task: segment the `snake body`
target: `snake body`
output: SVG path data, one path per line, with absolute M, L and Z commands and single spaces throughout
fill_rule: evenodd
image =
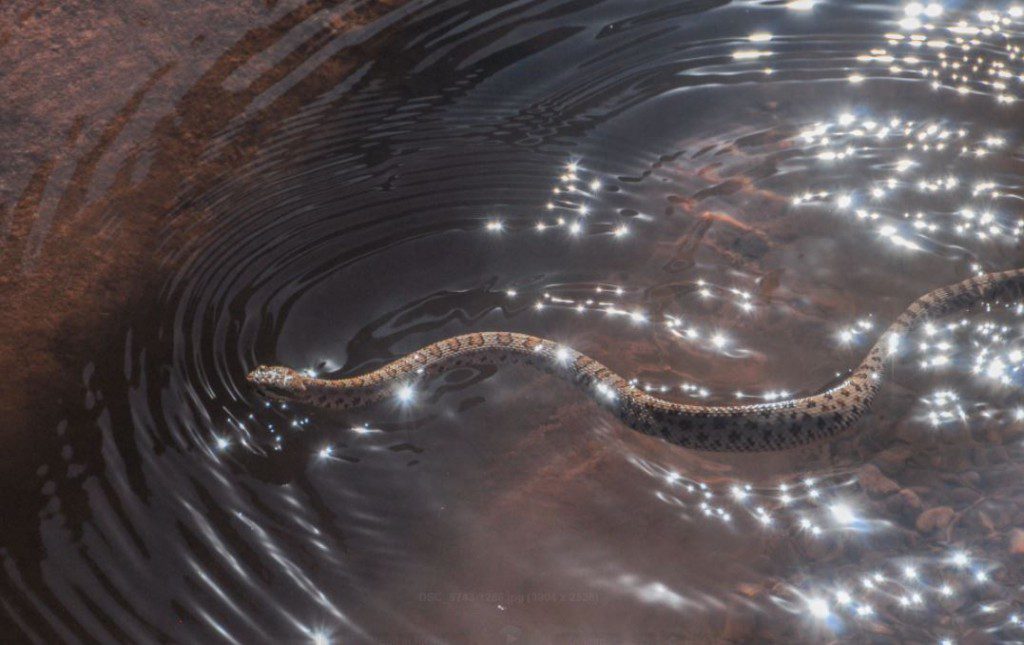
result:
M 834 436 L 850 426 L 865 413 L 880 386 L 885 358 L 896 350 L 902 338 L 924 321 L 980 302 L 1019 295 L 1024 281 L 1024 268 L 981 275 L 932 291 L 914 301 L 877 340 L 860 364 L 839 384 L 809 396 L 774 402 L 745 405 L 707 406 L 672 402 L 648 394 L 596 360 L 553 341 L 524 334 L 505 332 L 478 332 L 452 337 L 426 346 L 372 372 L 350 378 L 324 379 L 307 376 L 289 368 L 261 366 L 249 373 L 248 380 L 269 397 L 322 407 L 347 409 L 368 405 L 396 394 L 415 379 L 473 365 L 527 364 L 571 381 L 601 405 L 615 412 L 630 428 L 683 447 L 700 450 L 754 452 L 789 448 Z

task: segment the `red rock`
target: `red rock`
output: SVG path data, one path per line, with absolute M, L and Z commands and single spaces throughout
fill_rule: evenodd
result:
M 1024 555 L 1024 529 L 1016 528 L 1009 531 L 1008 544 L 1010 553 L 1016 555 Z
M 909 446 L 904 444 L 899 444 L 886 449 L 875 456 L 874 460 L 885 474 L 891 475 L 903 469 L 906 463 L 913 453 L 913 449 Z
M 886 507 L 892 512 L 912 518 L 916 516 L 922 508 L 923 504 L 917 493 L 909 489 L 902 489 L 897 493 L 889 497 L 886 501 Z
M 955 515 L 954 511 L 951 507 L 945 506 L 941 506 L 928 509 L 921 513 L 916 520 L 916 526 L 917 530 L 923 533 L 930 533 L 944 528 L 949 525 Z
M 857 471 L 856 475 L 861 486 L 864 490 L 873 495 L 887 495 L 899 491 L 900 487 L 897 483 L 887 477 L 880 471 L 878 467 L 872 464 L 866 464 Z

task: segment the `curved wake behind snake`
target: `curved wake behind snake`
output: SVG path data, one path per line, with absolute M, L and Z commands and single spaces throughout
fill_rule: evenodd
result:
M 596 360 L 549 340 L 512 332 L 480 332 L 453 337 L 426 346 L 373 372 L 349 378 L 325 379 L 306 376 L 290 368 L 261 366 L 249 373 L 247 379 L 268 397 L 323 407 L 348 409 L 368 405 L 395 394 L 414 379 L 472 365 L 523 363 L 570 380 L 600 404 L 616 413 L 631 428 L 683 447 L 702 450 L 755 452 L 790 448 L 836 435 L 864 415 L 880 385 L 884 358 L 896 352 L 901 338 L 927 318 L 934 318 L 982 301 L 1018 296 L 1024 281 L 1024 269 L 981 275 L 932 291 L 916 300 L 884 332 L 850 376 L 836 386 L 805 397 L 776 402 L 745 405 L 707 406 L 671 402 L 645 393 Z

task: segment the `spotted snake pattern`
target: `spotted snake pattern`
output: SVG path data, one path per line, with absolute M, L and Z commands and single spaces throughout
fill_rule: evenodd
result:
M 1019 296 L 1024 282 L 1024 269 L 981 275 L 932 291 L 913 302 L 879 338 L 856 369 L 838 385 L 809 396 L 782 401 L 744 405 L 705 406 L 673 402 L 650 395 L 590 357 L 552 341 L 528 335 L 509 332 L 477 332 L 441 340 L 364 375 L 339 379 L 324 379 L 307 376 L 286 367 L 258 366 L 247 378 L 267 397 L 321 407 L 347 409 L 369 405 L 393 395 L 416 379 L 474 365 L 525 364 L 569 380 L 635 430 L 686 448 L 699 450 L 753 452 L 786 449 L 835 436 L 858 420 L 868 409 L 880 385 L 886 357 L 895 352 L 902 338 L 924 321 L 982 302 Z

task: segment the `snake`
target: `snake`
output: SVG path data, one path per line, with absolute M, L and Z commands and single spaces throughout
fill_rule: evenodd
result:
M 247 379 L 263 397 L 324 408 L 351 409 L 371 405 L 389 397 L 407 398 L 417 380 L 472 366 L 525 364 L 570 381 L 600 405 L 616 414 L 629 428 L 688 449 L 725 452 L 761 452 L 791 448 L 834 437 L 850 427 L 867 412 L 881 384 L 887 358 L 896 355 L 902 339 L 924 322 L 985 301 L 1019 296 L 1024 282 L 1024 268 L 978 275 L 932 291 L 914 300 L 880 336 L 859 364 L 845 379 L 808 396 L 742 405 L 699 405 L 675 402 L 651 395 L 593 358 L 557 342 L 522 333 L 495 331 L 469 333 L 437 341 L 366 374 L 338 379 L 319 378 L 282 366 L 259 366 L 248 373 Z

